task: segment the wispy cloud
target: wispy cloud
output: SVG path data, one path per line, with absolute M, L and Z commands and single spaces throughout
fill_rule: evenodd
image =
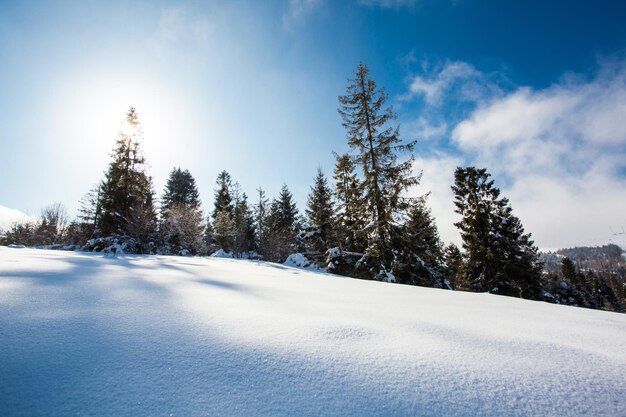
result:
M 195 14 L 182 7 L 170 8 L 161 10 L 155 34 L 151 40 L 151 44 L 156 48 L 161 50 L 167 47 L 178 46 L 182 45 L 199 47 L 205 50 L 210 46 L 211 26 L 207 18 L 201 15 Z
M 437 139 L 443 137 L 449 132 L 449 128 L 447 122 L 443 121 L 435 121 L 423 116 L 421 116 L 409 123 L 404 128 L 407 132 L 409 136 L 419 140 L 424 140 Z
M 323 4 L 325 0 L 289 0 L 287 9 L 283 14 L 282 19 L 283 29 L 290 31 L 294 29 L 299 25 L 302 24 L 309 15 L 320 8 Z
M 420 3 L 420 0 L 358 0 L 359 4 L 371 7 L 387 8 L 388 9 L 392 8 L 413 7 Z
M 468 63 L 456 61 L 448 62 L 431 67 L 428 62 L 422 61 L 422 73 L 412 76 L 407 94 L 402 98 L 406 100 L 421 96 L 429 105 L 439 105 L 444 97 L 454 90 L 457 98 L 466 101 L 478 101 L 488 96 L 492 96 L 500 91 L 496 83 L 492 82 L 489 76 L 478 70 Z
M 547 247 L 605 243 L 610 236 L 610 229 L 626 225 L 626 61 L 602 63 L 598 72 L 589 80 L 571 75 L 545 89 L 518 87 L 506 93 L 492 93 L 488 88 L 476 97 L 474 109 L 459 122 L 451 126 L 451 144 L 443 155 L 444 161 L 460 154 L 464 163 L 487 167 L 512 203 L 516 212 L 541 245 Z M 451 71 L 449 65 L 427 78 L 411 83 L 410 94 L 422 94 L 435 105 L 459 98 L 446 93 L 451 80 L 469 82 L 483 77 L 474 67 L 457 63 L 457 70 Z M 452 223 L 457 216 L 441 205 L 432 209 L 441 224 Z M 439 188 L 451 186 L 429 178 L 427 170 L 423 177 L 425 187 Z M 430 159 L 443 157 L 438 155 L 416 161 L 427 167 L 436 163 Z M 458 234 L 444 235 L 449 240 L 458 240 Z M 442 196 L 446 191 L 438 190 Z

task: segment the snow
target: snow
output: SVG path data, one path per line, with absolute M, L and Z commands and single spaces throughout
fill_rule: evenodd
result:
M 339 415 L 431 415 L 500 416 L 553 415 L 626 416 L 626 315 L 483 294 L 467 293 L 358 280 L 255 261 L 229 259 L 125 255 L 114 258 L 95 254 L 0 247 L 0 414 L 4 416 L 74 416 Z
M 323 270 L 315 263 L 313 263 L 301 253 L 293 253 L 288 256 L 283 265 L 292 267 L 297 268 L 316 271 Z
M 14 209 L 1 205 L 0 206 L 0 230 L 8 230 L 13 224 L 17 223 L 21 223 L 35 221 L 39 219 L 35 216 L 29 216 L 18 210 Z
M 234 258 L 234 256 L 232 252 L 228 252 L 222 249 L 220 249 L 211 254 L 211 257 L 218 258 Z

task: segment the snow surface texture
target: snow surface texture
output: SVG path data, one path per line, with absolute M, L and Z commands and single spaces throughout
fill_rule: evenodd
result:
M 581 416 L 626 416 L 626 315 L 495 296 L 354 280 L 267 263 L 229 259 L 152 256 L 105 257 L 101 255 L 0 247 L 0 416 L 79 416 L 344 415 Z

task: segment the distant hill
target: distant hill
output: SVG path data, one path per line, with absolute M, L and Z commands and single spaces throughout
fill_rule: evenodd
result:
M 545 252 L 541 254 L 545 269 L 549 272 L 556 272 L 560 271 L 561 265 L 561 260 L 565 257 L 569 257 L 577 266 L 582 271 L 586 271 L 590 270 L 598 273 L 607 272 L 621 274 L 625 274 L 626 270 L 626 259 L 624 256 L 625 251 L 620 246 L 613 244 L 610 244 L 597 247 L 577 247 L 562 249 L 552 252 Z

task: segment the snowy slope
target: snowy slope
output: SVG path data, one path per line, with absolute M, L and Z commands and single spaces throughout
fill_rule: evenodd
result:
M 37 218 L 33 216 L 29 216 L 25 214 L 18 210 L 9 208 L 2 205 L 0 205 L 0 230 L 8 230 L 14 223 L 18 223 L 32 221 L 36 220 Z
M 263 263 L 230 259 L 130 256 L 114 259 L 97 255 L 0 247 L 0 416 L 166 416 L 249 415 L 553 415 L 626 416 L 626 315 L 500 297 L 355 280 Z

